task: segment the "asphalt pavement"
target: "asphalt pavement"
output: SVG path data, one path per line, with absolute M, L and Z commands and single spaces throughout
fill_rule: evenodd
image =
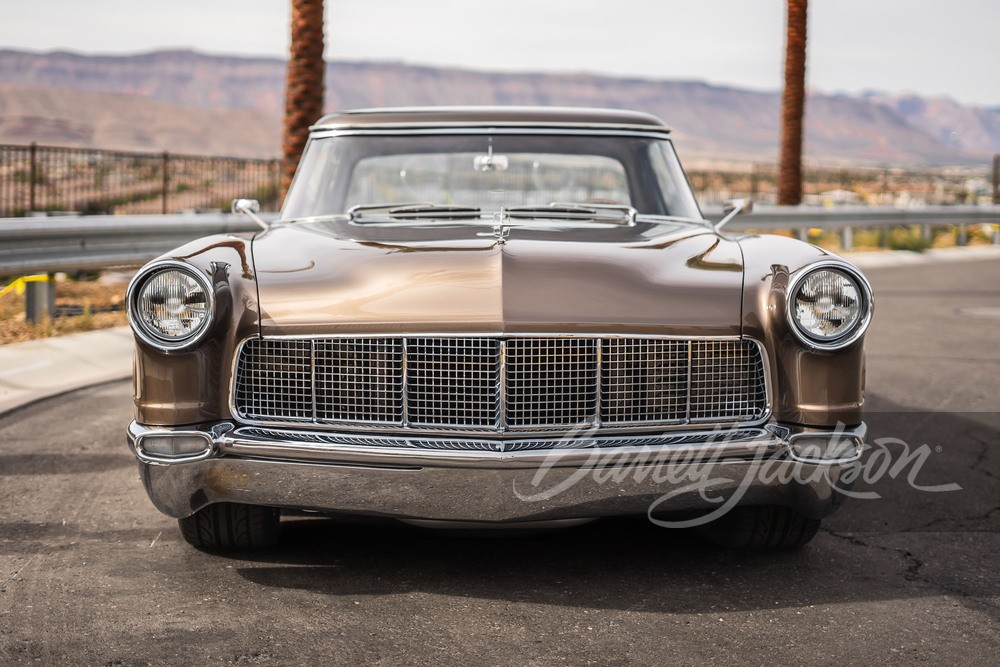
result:
M 808 547 L 794 553 L 746 554 L 707 547 L 691 533 L 661 529 L 641 519 L 609 520 L 548 533 L 507 535 L 457 534 L 376 521 L 349 522 L 299 517 L 285 522 L 282 547 L 256 555 L 222 556 L 199 552 L 182 541 L 174 521 L 159 514 L 144 496 L 123 431 L 131 416 L 130 383 L 117 380 L 39 401 L 37 393 L 0 419 L 0 664 L 502 664 L 843 664 L 904 663 L 995 664 L 1000 647 L 1000 444 L 1000 260 L 984 253 L 978 260 L 928 259 L 865 266 L 876 293 L 876 315 L 868 337 L 868 418 L 876 454 L 894 465 L 868 465 L 872 480 L 856 487 L 880 497 L 850 500 Z M 897 466 L 903 454 L 923 451 L 926 461 Z M 0 377 L 16 393 L 25 382 L 13 373 Z M 23 353 L 5 358 L 25 367 L 38 361 Z

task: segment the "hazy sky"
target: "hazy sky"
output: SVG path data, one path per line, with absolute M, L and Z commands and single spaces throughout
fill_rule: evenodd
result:
M 696 79 L 757 89 L 778 89 L 781 82 L 785 0 L 327 0 L 327 59 L 388 60 L 417 64 L 453 65 L 484 70 L 578 71 L 653 78 Z M 811 0 L 809 10 L 808 86 L 824 92 L 875 90 L 944 95 L 969 103 L 1000 106 L 1000 0 L 951 0 L 947 2 L 921 2 L 913 0 Z M 287 54 L 289 1 L 279 0 L 0 0 L 0 47 L 42 50 L 64 49 L 87 53 L 132 53 L 164 48 L 193 48 L 204 52 L 283 56 Z

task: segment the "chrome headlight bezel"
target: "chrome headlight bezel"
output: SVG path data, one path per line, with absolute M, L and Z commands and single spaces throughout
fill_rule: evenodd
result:
M 864 335 L 871 321 L 874 305 L 872 290 L 870 284 L 860 271 L 852 265 L 842 260 L 824 260 L 801 268 L 792 278 L 787 287 L 785 309 L 788 326 L 801 343 L 814 350 L 830 351 L 843 349 L 854 343 Z M 855 285 L 862 301 L 863 312 L 854 324 L 838 337 L 830 339 L 821 339 L 804 330 L 796 317 L 795 299 L 806 277 L 823 270 L 834 271 L 847 276 Z
M 194 346 L 202 340 L 212 328 L 216 312 L 216 303 L 211 283 L 206 275 L 191 264 L 178 260 L 170 259 L 155 261 L 142 268 L 131 281 L 126 293 L 126 311 L 128 321 L 135 335 L 148 344 L 165 351 L 175 351 L 184 350 Z M 142 318 L 137 315 L 138 301 L 143 289 L 153 277 L 165 271 L 177 271 L 193 279 L 201 288 L 205 295 L 207 316 L 199 326 L 184 337 L 167 337 L 149 328 Z

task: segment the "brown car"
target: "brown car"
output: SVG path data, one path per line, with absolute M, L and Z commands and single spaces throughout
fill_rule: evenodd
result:
M 427 108 L 345 112 L 327 116 L 317 123 L 279 217 L 272 225 L 258 218 L 252 200 L 233 204 L 262 224 L 260 233 L 196 240 L 143 267 L 130 286 L 127 305 L 135 337 L 135 420 L 127 430 L 146 490 L 157 508 L 178 520 L 185 539 L 202 549 L 250 548 L 276 541 L 281 510 L 372 515 L 436 526 L 553 526 L 613 515 L 644 514 L 666 526 L 694 526 L 719 543 L 749 547 L 791 547 L 806 543 L 839 503 L 864 443 L 864 334 L 872 314 L 871 289 L 859 270 L 819 247 L 779 236 L 726 234 L 721 227 L 744 203 L 715 225 L 702 216 L 663 122 L 647 114 L 606 110 L 508 108 Z

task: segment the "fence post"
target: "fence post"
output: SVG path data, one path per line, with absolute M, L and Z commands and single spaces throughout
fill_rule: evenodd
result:
M 45 318 L 51 318 L 55 311 L 55 283 L 51 274 L 44 280 L 35 280 L 25 283 L 25 307 L 26 319 L 36 325 Z
M 842 229 L 842 236 L 841 243 L 843 251 L 851 251 L 853 248 L 853 230 L 851 226 L 847 226 Z
M 958 229 L 957 246 L 964 246 L 968 245 L 968 237 L 967 228 L 966 224 L 963 223 L 958 225 Z
M 282 163 L 280 159 L 272 160 L 272 181 L 274 189 L 274 204 L 275 210 L 279 210 L 283 202 L 281 194 L 281 165 Z
M 1000 205 L 1000 154 L 994 156 L 993 163 L 993 178 L 992 201 L 994 205 Z
M 162 214 L 167 214 L 168 210 L 169 176 L 168 170 L 169 164 L 169 155 L 167 151 L 162 152 L 162 201 L 161 210 Z
M 29 149 L 29 209 L 30 213 L 36 211 L 36 181 L 38 177 L 37 152 L 37 144 L 31 141 Z

